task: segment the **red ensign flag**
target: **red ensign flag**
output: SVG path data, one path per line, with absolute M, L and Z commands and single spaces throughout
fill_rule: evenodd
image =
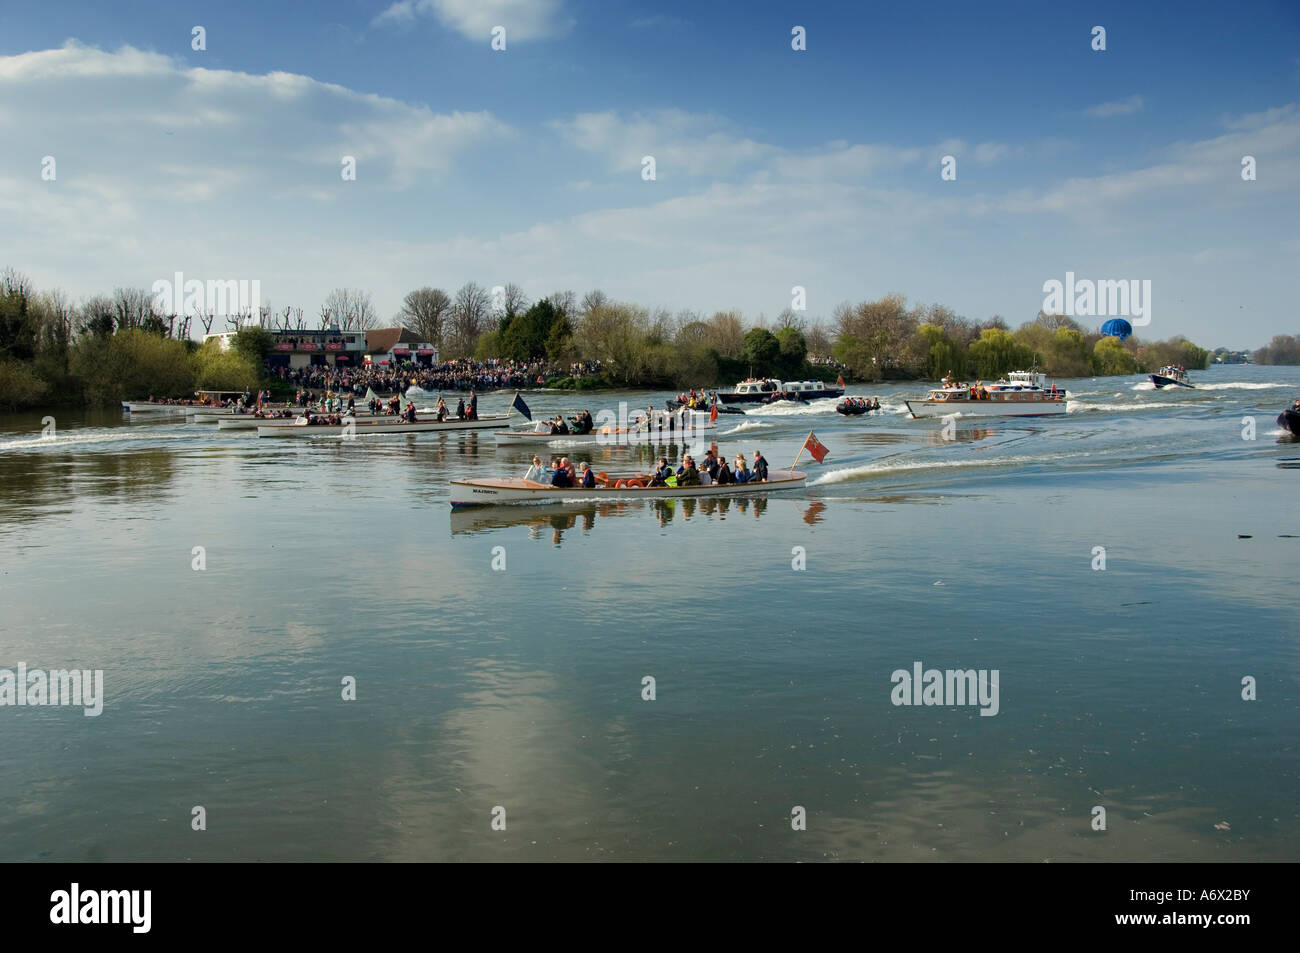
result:
M 716 395 L 711 408 L 710 417 L 711 423 L 716 423 L 718 415 L 717 402 Z
M 823 462 L 828 453 L 828 449 L 811 432 L 805 442 L 804 447 L 819 463 Z
M 839 376 L 837 379 L 838 386 L 842 388 L 846 386 L 843 377 Z

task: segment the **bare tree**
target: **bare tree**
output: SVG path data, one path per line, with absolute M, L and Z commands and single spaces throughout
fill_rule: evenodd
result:
M 781 311 L 776 320 L 776 330 L 778 331 L 790 328 L 803 332 L 807 326 L 807 322 L 802 318 L 798 317 L 796 313 L 791 309 L 787 307 Z
M 458 290 L 449 312 L 449 326 L 444 335 L 448 357 L 467 357 L 472 355 L 479 336 L 488 328 L 491 312 L 491 298 L 489 292 L 474 282 L 469 282 Z
M 501 301 L 503 317 L 511 317 L 528 309 L 529 303 L 528 298 L 520 287 L 512 282 L 504 286 Z
M 359 289 L 335 288 L 326 298 L 320 312 L 322 330 L 337 326 L 338 330 L 368 330 L 376 327 L 376 316 L 369 293 Z
M 741 354 L 743 347 L 744 328 L 740 312 L 734 311 L 716 312 L 708 322 L 710 329 L 708 342 L 721 356 L 729 358 L 738 358 Z
M 572 321 L 578 318 L 576 293 L 571 290 L 562 290 L 551 293 L 548 298 L 553 306 L 564 313 Z
M 579 311 L 580 316 L 584 317 L 593 310 L 609 303 L 608 296 L 602 291 L 597 288 L 585 294 L 582 300 Z
M 143 289 L 129 288 L 115 288 L 111 300 L 116 326 L 118 330 L 137 328 L 154 327 L 161 324 L 161 316 L 155 311 L 153 294 Z
M 441 348 L 443 342 L 444 326 L 452 302 L 444 291 L 426 286 L 409 292 L 405 298 L 397 319 L 403 326 L 410 327 L 423 341 L 430 342 Z

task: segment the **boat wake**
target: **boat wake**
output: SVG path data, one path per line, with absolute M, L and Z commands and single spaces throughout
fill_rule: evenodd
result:
M 800 416 L 827 414 L 833 414 L 840 400 L 836 398 L 824 398 L 805 403 L 782 401 L 767 405 L 763 405 L 746 411 L 747 416 L 767 417 Z
M 768 423 L 757 421 L 747 421 L 727 430 L 718 430 L 718 436 L 725 436 L 761 429 L 767 429 L 774 425 Z
M 1101 412 L 1127 412 L 1137 410 L 1143 410 L 1165 408 L 1177 408 L 1189 406 L 1184 402 L 1157 402 L 1103 403 L 1093 404 L 1081 401 L 1071 400 L 1067 402 L 1067 412 L 1071 414 L 1094 411 Z
M 107 432 L 91 432 L 83 433 L 76 431 L 59 433 L 52 437 L 37 437 L 0 441 L 0 452 L 36 449 L 67 449 L 72 447 L 122 443 L 136 443 L 144 441 L 193 439 L 195 435 L 192 431 L 186 432 L 165 433 L 153 428 L 132 433 L 123 433 L 128 428 L 120 428 Z
M 876 476 L 934 470 L 947 470 L 977 468 L 1017 467 L 1030 465 L 1059 464 L 1062 460 L 1073 457 L 1092 457 L 1093 453 L 1082 452 L 1070 454 L 1026 455 L 995 457 L 982 457 L 978 459 L 878 462 L 834 470 L 807 482 L 809 486 L 829 485 L 866 479 Z
M 1195 383 L 1196 389 L 1204 391 L 1231 390 L 1260 390 L 1280 388 L 1287 388 L 1292 385 L 1281 383 L 1256 382 L 1226 382 L 1206 384 Z

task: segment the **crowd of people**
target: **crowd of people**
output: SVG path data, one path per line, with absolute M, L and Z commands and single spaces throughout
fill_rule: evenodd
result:
M 664 456 L 659 458 L 654 473 L 649 477 L 648 487 L 678 487 L 739 484 L 768 481 L 769 464 L 759 451 L 754 451 L 752 468 L 742 453 L 737 455 L 732 466 L 709 448 L 699 465 L 692 454 L 684 454 L 679 465 L 675 470 Z M 535 455 L 523 479 L 562 488 L 595 488 L 601 481 L 585 461 L 576 468 L 566 457 L 554 458 L 548 468 L 539 457 Z
M 538 387 L 555 377 L 582 377 L 601 373 L 599 361 L 585 361 L 561 369 L 542 362 L 525 363 L 492 359 L 485 361 L 458 360 L 432 365 L 405 363 L 399 365 L 371 364 L 358 367 L 315 365 L 298 368 L 276 368 L 270 372 L 280 380 L 306 390 L 349 391 L 361 397 L 369 388 L 383 394 L 415 386 L 427 391 L 454 390 L 464 391 Z

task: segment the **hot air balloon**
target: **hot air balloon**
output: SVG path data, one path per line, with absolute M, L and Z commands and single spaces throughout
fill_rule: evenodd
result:
M 1116 337 L 1122 341 L 1132 335 L 1132 325 L 1126 320 L 1118 318 L 1112 318 L 1101 325 L 1100 333 L 1104 336 L 1112 336 Z

